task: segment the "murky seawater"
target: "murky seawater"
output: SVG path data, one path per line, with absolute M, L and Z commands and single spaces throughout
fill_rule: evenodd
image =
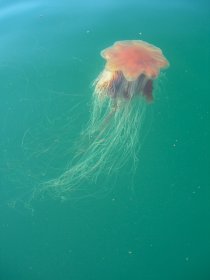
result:
M 145 280 L 186 279 L 209 279 L 210 235 L 209 218 L 210 214 L 209 187 L 209 92 L 210 6 L 207 1 L 178 1 L 171 3 L 167 1 L 59 1 L 0 1 L 0 90 L 1 94 L 0 123 L 0 279 L 63 279 L 141 279 Z M 156 85 L 154 102 L 147 106 L 142 139 L 139 139 L 141 148 L 137 155 L 139 159 L 135 172 L 130 172 L 129 164 L 113 175 L 104 175 L 92 183 L 81 182 L 79 197 L 67 200 L 62 194 L 59 200 L 45 194 L 32 199 L 34 192 L 41 183 L 59 175 L 69 162 L 77 142 L 89 119 L 91 107 L 92 83 L 105 65 L 99 52 L 118 40 L 145 40 L 161 48 L 171 65 L 160 77 Z M 101 192 L 92 192 L 92 185 Z

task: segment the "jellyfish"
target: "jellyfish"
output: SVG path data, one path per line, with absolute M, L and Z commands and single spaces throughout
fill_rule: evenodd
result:
M 99 175 L 110 176 L 115 172 L 121 172 L 122 168 L 130 161 L 136 162 L 138 158 L 138 152 L 141 145 L 141 130 L 147 105 L 151 103 L 154 98 L 153 94 L 154 82 L 158 77 L 161 69 L 168 67 L 169 63 L 162 53 L 161 49 L 141 40 L 128 40 L 124 41 L 118 41 L 106 49 L 102 50 L 101 55 L 106 61 L 104 70 L 98 76 L 93 83 L 92 105 L 90 119 L 79 141 L 78 148 L 66 169 L 60 176 L 49 181 L 45 185 L 45 189 L 51 189 L 55 194 L 62 195 L 84 187 L 87 180 L 97 185 L 97 180 Z

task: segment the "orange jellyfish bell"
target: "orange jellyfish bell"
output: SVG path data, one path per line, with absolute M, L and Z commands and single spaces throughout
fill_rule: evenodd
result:
M 115 98 L 123 98 L 130 99 L 135 96 L 140 94 L 146 97 L 147 101 L 152 101 L 153 99 L 152 93 L 153 89 L 153 80 L 157 78 L 161 68 L 166 68 L 169 64 L 169 63 L 162 53 L 161 49 L 141 40 L 129 40 L 125 41 L 118 41 L 112 46 L 105 49 L 101 52 L 102 57 L 107 61 L 104 70 L 96 81 L 96 92 L 100 97 L 107 96 Z

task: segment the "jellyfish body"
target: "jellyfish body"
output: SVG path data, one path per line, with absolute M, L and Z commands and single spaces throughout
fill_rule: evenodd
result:
M 166 67 L 170 64 L 163 55 L 160 49 L 143 41 L 135 40 L 129 41 L 121 41 L 117 42 L 112 46 L 102 51 L 101 54 L 106 61 L 105 69 L 99 75 L 93 83 L 94 89 L 92 100 L 91 116 L 86 129 L 83 133 L 82 139 L 79 140 L 79 146 L 78 150 L 65 171 L 57 178 L 50 181 L 45 184 L 45 189 L 53 189 L 54 193 L 59 194 L 63 194 L 76 189 L 80 189 L 84 187 L 84 181 L 88 180 L 95 182 L 99 175 L 103 174 L 107 176 L 114 172 L 119 172 L 124 165 L 131 159 L 135 162 L 138 157 L 138 151 L 141 144 L 141 137 L 140 132 L 143 122 L 146 105 L 145 99 L 149 102 L 153 100 L 153 82 L 158 76 L 161 69 Z

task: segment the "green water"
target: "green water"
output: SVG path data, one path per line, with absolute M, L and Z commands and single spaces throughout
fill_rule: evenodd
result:
M 210 280 L 210 222 L 209 146 L 210 38 L 210 5 L 208 1 L 104 1 L 63 1 L 34 1 L 0 1 L 0 92 L 1 96 L 0 113 L 0 279 L 5 280 L 70 279 L 74 280 L 87 279 L 93 280 L 97 279 L 186 280 Z M 101 50 L 118 40 L 129 40 L 138 39 L 147 41 L 161 48 L 171 65 L 161 77 L 155 92 L 155 102 L 148 107 L 145 124 L 148 128 L 139 154 L 139 162 L 135 174 L 123 170 L 116 175 L 100 179 L 95 183 L 98 188 L 103 187 L 105 193 L 71 201 L 64 198 L 60 201 L 47 197 L 40 199 L 28 200 L 35 186 L 41 181 L 56 175 L 67 165 L 73 144 L 88 121 L 92 90 L 91 83 L 103 68 L 104 63 L 99 54 Z

